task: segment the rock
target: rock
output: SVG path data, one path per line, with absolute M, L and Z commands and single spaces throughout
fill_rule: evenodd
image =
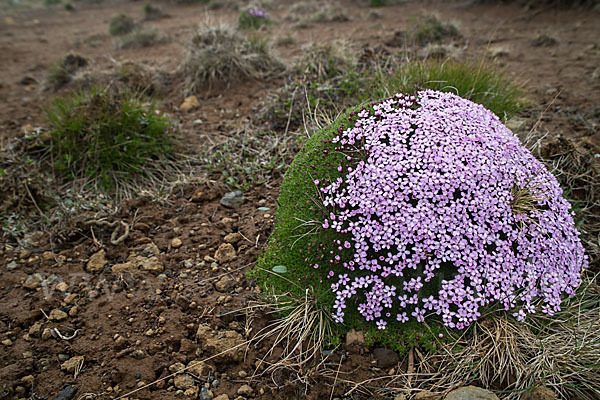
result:
M 184 99 L 184 101 L 180 107 L 180 110 L 184 112 L 188 112 L 200 106 L 200 104 L 197 97 L 195 96 L 189 96 Z
M 143 257 L 145 256 L 130 256 L 128 259 L 126 264 L 129 263 L 133 264 L 136 267 L 140 266 L 143 270 L 155 273 L 159 273 L 164 271 L 164 266 L 157 256 Z M 120 269 L 125 267 L 119 267 Z
M 226 394 L 222 394 L 218 396 L 213 399 L 214 400 L 230 400 L 228 395 Z
M 51 311 L 49 315 L 49 319 L 52 321 L 61 321 L 67 319 L 68 316 L 67 313 L 59 309 L 55 309 Z
M 245 199 L 242 192 L 238 190 L 239 191 L 229 192 L 224 195 L 220 201 L 220 204 L 224 206 L 225 207 L 234 209 L 239 207 L 240 206 L 244 203 Z
M 362 331 L 357 331 L 353 329 L 349 331 L 348 331 L 346 335 L 346 345 L 350 345 L 356 343 L 361 345 L 365 343 L 365 339 L 364 334 Z
M 226 352 L 215 359 L 225 362 L 239 362 L 243 360 L 245 351 L 245 342 L 242 336 L 237 331 L 215 331 L 206 324 L 201 324 L 198 329 L 196 335 L 198 342 L 203 349 L 213 353 Z
M 414 395 L 414 400 L 441 400 L 443 396 L 438 394 L 433 393 L 426 390 L 424 390 Z
M 189 372 L 197 377 L 208 376 L 211 371 L 213 371 L 213 368 L 204 362 L 199 360 L 193 360 L 188 363 L 187 367 Z
M 224 242 L 227 243 L 234 244 L 238 242 L 242 239 L 242 235 L 240 233 L 236 232 L 235 233 L 231 233 L 226 235 L 224 238 Z
M 73 306 L 69 311 L 68 315 L 72 317 L 78 316 L 77 315 L 79 311 L 79 306 L 75 305 L 77 306 Z
M 200 388 L 199 400 L 212 400 L 214 395 L 213 394 L 207 387 L 203 386 L 202 386 L 201 390 Z
M 199 398 L 199 391 L 198 387 L 194 386 L 190 388 L 186 390 L 185 389 L 184 396 L 193 399 Z M 205 400 L 210 400 L 213 398 L 211 397 L 209 398 Z M 202 389 L 207 389 L 204 387 L 202 387 Z
M 524 395 L 524 400 L 556 400 L 557 398 L 556 393 L 548 387 L 544 386 L 537 386 L 532 392 L 525 396 Z
M 195 386 L 195 383 L 192 377 L 186 374 L 180 374 L 175 376 L 174 381 L 174 386 L 179 389 L 185 390 Z
M 28 375 L 21 378 L 21 383 L 29 387 L 33 387 L 35 380 L 34 376 L 32 375 Z
M 499 46 L 495 46 L 487 49 L 488 56 L 491 58 L 502 58 L 507 57 L 510 55 L 510 51 L 506 48 Z
M 169 367 L 169 371 L 173 373 L 180 371 L 186 368 L 184 364 L 180 362 L 176 362 Z
M 6 265 L 7 270 L 10 271 L 11 271 L 17 268 L 17 264 L 15 260 L 12 261 Z
M 28 289 L 32 289 L 32 290 L 40 287 L 44 279 L 43 279 L 42 275 L 38 273 L 35 273 L 28 276 L 23 286 Z
M 249 397 L 253 395 L 254 391 L 253 390 L 249 385 L 245 384 L 244 384 L 237 390 L 237 394 L 241 396 Z
M 28 332 L 30 336 L 37 336 L 41 333 L 42 329 L 42 323 L 40 322 L 36 322 L 30 327 Z
M 237 256 L 236 251 L 232 244 L 228 243 L 222 243 L 219 247 L 215 253 L 214 257 L 219 264 L 223 264 L 234 260 Z
M 7 346 L 7 347 L 12 345 L 12 343 L 13 343 L 11 339 L 6 339 L 2 341 L 2 345 Z
M 137 349 L 139 350 L 136 350 L 131 353 L 131 357 L 132 357 L 139 360 L 143 359 L 145 357 L 145 353 L 141 350 Z
M 63 293 L 67 291 L 69 289 L 69 285 L 66 282 L 62 281 L 56 285 L 56 290 Z
M 71 400 L 75 395 L 78 389 L 76 386 L 66 385 L 58 394 L 53 400 Z
M 116 264 L 111 267 L 111 269 L 112 273 L 116 274 L 120 274 L 124 272 L 136 269 L 136 265 L 133 263 L 129 262 L 125 262 L 125 263 Z
M 373 355 L 377 362 L 377 366 L 381 368 L 389 368 L 395 366 L 399 361 L 399 357 L 397 353 L 391 350 L 383 348 L 375 348 L 373 351 Z
M 220 292 L 227 292 L 235 281 L 233 281 L 235 280 L 227 275 L 225 275 L 215 283 L 215 289 Z
M 52 338 L 52 334 L 50 328 L 45 328 L 42 332 L 41 338 L 45 341 L 46 340 L 50 339 L 51 336 Z
M 99 271 L 103 269 L 107 263 L 104 250 L 100 250 L 91 256 L 87 263 L 86 270 L 89 272 L 94 272 Z
M 446 395 L 445 400 L 499 400 L 497 396 L 493 393 L 487 390 L 478 387 L 472 386 L 465 386 L 452 391 Z
M 70 374 L 74 373 L 80 368 L 84 361 L 84 356 L 75 356 L 70 358 L 61 364 L 61 370 L 66 372 Z
M 397 394 L 394 398 L 394 400 L 406 400 L 406 396 L 403 394 Z
M 182 242 L 181 239 L 177 238 L 175 238 L 171 240 L 171 247 L 176 249 L 182 246 Z
M 513 117 L 507 121 L 505 125 L 508 128 L 514 133 L 515 133 L 519 132 L 521 128 L 526 124 L 527 119 L 519 117 Z
M 185 354 L 189 354 L 195 352 L 197 345 L 193 342 L 190 340 L 186 338 L 182 338 L 180 341 L 180 352 Z

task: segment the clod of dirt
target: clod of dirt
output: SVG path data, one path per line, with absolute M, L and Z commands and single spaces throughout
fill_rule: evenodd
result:
M 179 375 L 175 376 L 174 381 L 174 386 L 179 389 L 186 390 L 191 388 L 195 386 L 195 382 L 191 376 L 184 374 Z
M 478 387 L 472 386 L 465 386 L 452 391 L 445 398 L 445 400 L 499 400 L 497 396 L 493 393 L 487 390 Z
M 377 366 L 381 368 L 389 368 L 397 365 L 399 361 L 399 357 L 397 353 L 391 350 L 383 348 L 375 348 L 373 351 L 373 355 L 377 362 Z
M 180 110 L 184 112 L 188 112 L 194 109 L 199 107 L 200 105 L 199 101 L 197 97 L 193 95 L 194 96 L 189 96 L 184 99 L 184 101 L 180 107 Z
M 62 321 L 68 318 L 68 314 L 63 311 L 59 309 L 55 309 L 51 311 L 49 315 L 49 319 L 52 321 Z
M 214 257 L 216 261 L 220 264 L 224 264 L 234 260 L 237 256 L 235 248 L 229 243 L 222 243 L 219 247 L 215 253 Z
M 245 199 L 242 192 L 238 190 L 233 192 L 226 193 L 220 201 L 220 204 L 224 206 L 225 207 L 234 209 L 239 207 L 240 206 L 244 203 Z
M 101 250 L 91 256 L 86 266 L 86 270 L 89 272 L 96 272 L 101 270 L 105 267 L 108 262 L 106 259 L 104 250 Z
M 549 388 L 545 386 L 537 386 L 531 393 L 527 395 L 526 396 L 524 400 L 557 400 L 557 397 L 554 391 Z
M 61 365 L 61 370 L 62 370 L 70 374 L 74 373 L 75 372 L 80 368 L 84 361 L 84 356 L 75 356 L 70 358 L 62 364 Z
M 30 275 L 29 275 L 23 285 L 25 288 L 33 290 L 38 288 L 42 285 L 43 278 L 40 273 L 35 273 Z
M 244 384 L 237 390 L 237 394 L 241 396 L 250 397 L 254 394 L 254 390 L 249 385 L 245 384 Z
M 196 335 L 196 337 L 202 349 L 216 354 L 225 353 L 215 358 L 217 362 L 240 362 L 243 360 L 245 352 L 244 339 L 239 333 L 231 330 L 225 331 L 216 331 L 206 324 L 201 324 L 198 328 Z

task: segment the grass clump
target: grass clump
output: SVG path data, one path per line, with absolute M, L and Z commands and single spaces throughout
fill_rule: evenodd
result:
M 124 36 L 118 41 L 117 46 L 120 49 L 136 49 L 143 48 L 165 43 L 168 41 L 168 37 L 163 36 L 157 28 L 140 27 L 135 29 L 131 32 Z
M 120 94 L 107 90 L 95 88 L 69 96 L 55 99 L 46 114 L 50 125 L 51 142 L 50 147 L 54 167 L 68 179 L 80 179 L 98 184 L 105 189 L 114 189 L 137 176 L 150 175 L 153 166 L 173 151 L 173 140 L 169 133 L 169 123 L 166 118 L 155 114 L 153 105 L 146 103 L 144 99 L 134 94 Z
M 451 23 L 442 23 L 436 16 L 430 16 L 423 19 L 417 20 L 412 23 L 412 28 L 409 35 L 413 42 L 418 45 L 422 45 L 430 43 L 436 43 L 448 39 L 453 39 L 462 37 L 456 26 Z
M 47 83 L 52 89 L 57 90 L 70 82 L 74 74 L 79 70 L 87 66 L 88 66 L 88 61 L 79 55 L 69 54 L 62 59 L 61 61 L 54 64 L 50 67 L 47 78 Z
M 390 96 L 397 93 L 413 94 L 420 90 L 429 89 L 445 92 L 452 92 L 462 97 L 483 105 L 504 121 L 508 120 L 525 106 L 525 102 L 522 89 L 516 84 L 512 82 L 499 70 L 482 62 L 462 62 L 434 60 L 426 60 L 424 61 L 413 61 L 402 64 L 395 70 L 379 73 L 369 88 L 363 96 L 363 100 L 373 100 Z
M 111 18 L 109 25 L 109 31 L 110 35 L 115 36 L 119 36 L 127 34 L 133 31 L 136 27 L 136 23 L 133 18 L 124 14 L 120 14 Z
M 216 85 L 227 85 L 243 79 L 259 79 L 271 74 L 278 73 L 284 69 L 283 65 L 271 54 L 268 42 L 257 38 L 250 40 L 242 36 L 235 30 L 226 26 L 202 28 L 196 31 L 187 47 L 186 57 L 179 71 L 183 78 L 183 87 L 185 95 L 198 93 L 202 88 L 211 88 Z
M 370 2 L 370 6 L 373 7 L 379 7 L 396 5 L 405 3 L 409 0 L 371 0 Z
M 143 6 L 142 11 L 142 19 L 145 21 L 157 20 L 160 19 L 165 18 L 168 16 L 159 8 L 154 6 L 150 3 L 147 3 Z

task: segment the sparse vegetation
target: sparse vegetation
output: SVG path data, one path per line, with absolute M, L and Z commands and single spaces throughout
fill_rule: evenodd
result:
M 167 15 L 159 8 L 154 6 L 150 3 L 148 3 L 143 6 L 142 11 L 142 19 L 145 21 L 149 21 L 161 19 L 167 17 Z
M 241 79 L 257 79 L 280 72 L 285 68 L 270 52 L 270 47 L 266 41 L 257 38 L 250 40 L 243 37 L 235 30 L 226 26 L 218 27 L 205 27 L 197 30 L 187 47 L 187 53 L 184 61 L 179 70 L 183 80 L 183 90 L 185 94 L 192 94 L 197 93 L 203 88 L 210 88 L 216 85 L 228 85 Z
M 120 14 L 111 18 L 109 25 L 109 31 L 110 35 L 115 36 L 119 36 L 127 34 L 133 31 L 136 27 L 136 22 L 130 17 L 124 14 Z
M 169 39 L 161 34 L 157 28 L 149 27 L 138 27 L 126 35 L 122 36 L 117 43 L 117 47 L 121 49 L 131 49 L 149 47 L 168 42 Z
M 137 176 L 149 175 L 173 149 L 173 140 L 169 133 L 169 124 L 165 117 L 157 116 L 151 103 L 134 94 L 115 94 L 109 90 L 94 88 L 70 96 L 56 99 L 47 111 L 47 116 L 51 129 L 51 141 L 50 150 L 55 168 L 68 179 L 81 179 L 108 189 L 113 189 L 124 184 Z

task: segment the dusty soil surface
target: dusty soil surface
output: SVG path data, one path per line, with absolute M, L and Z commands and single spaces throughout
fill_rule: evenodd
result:
M 276 206 L 277 183 L 245 192 L 246 202 L 236 210 L 223 207 L 218 202 L 229 189 L 220 183 L 177 186 L 167 202 L 159 203 L 143 197 L 122 204 L 110 220 L 124 222 L 132 227 L 126 240 L 114 246 L 109 239 L 114 228 L 101 224 L 79 226 L 59 247 L 51 247 L 43 232 L 29 241 L 26 249 L 7 245 L 0 250 L 0 398 L 55 398 L 67 384 L 78 389 L 74 398 L 210 398 L 198 389 L 207 384 L 214 396 L 273 398 L 334 398 L 349 393 L 348 398 L 384 398 L 375 394 L 376 380 L 367 391 L 342 383 L 332 386 L 335 377 L 307 373 L 301 378 L 285 368 L 264 376 L 258 361 L 269 350 L 269 343 L 210 359 L 202 370 L 185 378 L 168 378 L 152 386 L 145 385 L 166 376 L 192 361 L 206 359 L 240 343 L 269 323 L 271 317 L 258 311 L 250 321 L 244 310 L 259 298 L 255 284 L 244 277 L 268 239 Z M 526 9 L 516 4 L 468 4 L 456 2 L 413 2 L 374 10 L 357 1 L 345 1 L 339 4 L 349 22 L 314 23 L 300 29 L 284 19 L 293 2 L 278 3 L 270 13 L 278 23 L 268 30 L 272 38 L 292 36 L 297 42 L 274 49 L 287 61 L 302 54 L 302 44 L 345 39 L 358 48 L 384 46 L 399 54 L 403 49 L 386 46 L 396 31 L 407 28 L 411 16 L 437 14 L 440 19 L 455 21 L 465 39 L 464 52 L 471 57 L 494 55 L 516 80 L 524 83 L 531 105 L 521 116 L 529 128 L 539 121 L 547 132 L 600 143 L 600 13 L 596 10 L 550 6 Z M 177 5 L 173 2 L 156 2 L 170 17 L 150 22 L 172 38 L 171 42 L 140 50 L 117 50 L 108 32 L 108 19 L 117 13 L 139 15 L 142 3 L 134 1 L 107 1 L 96 4 L 76 3 L 76 11 L 67 11 L 59 6 L 7 13 L 0 20 L 0 137 L 3 141 L 26 134 L 31 127 L 44 126 L 43 108 L 54 93 L 43 88 L 48 68 L 69 53 L 80 54 L 95 66 L 109 68 L 117 61 L 130 60 L 174 72 L 182 60 L 186 41 L 198 24 L 224 22 L 235 24 L 239 13 L 228 8 L 213 10 L 205 5 Z M 253 116 L 260 101 L 283 83 L 283 79 L 238 84 L 220 92 L 213 90 L 200 98 L 200 107 L 186 114 L 178 109 L 184 98 L 176 82 L 172 82 L 161 106 L 181 121 L 180 129 L 192 149 L 223 139 L 232 127 Z M 328 361 L 344 380 L 358 382 L 387 374 L 390 368 L 379 368 L 369 348 L 355 344 L 343 346 Z M 535 42 L 542 34 L 557 40 Z

